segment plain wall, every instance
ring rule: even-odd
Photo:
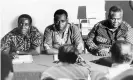
[[[24,14],[28,14],[32,17],[33,21],[33,25],[37,27],[41,33],[44,33],[45,28],[49,25],[53,23],[53,18],[54,12],[58,9],[64,9],[68,12],[69,20],[69,21],[74,23],[77,24],[78,22],[77,16],[78,12],[78,6],[86,6],[87,8],[87,15],[89,15],[88,18],[90,18],[94,16],[100,19],[104,19],[105,17],[105,13],[102,13],[106,10],[104,10],[105,2],[104,0],[0,0],[0,26],[1,30],[0,39],[6,34],[14,28],[17,27],[17,19],[19,15]],[[99,7],[96,7],[97,6]]]
[[[120,6],[123,10],[124,14],[123,19],[125,21],[131,25],[133,28],[133,11],[130,7],[129,2],[129,0],[121,1],[110,1],[106,0],[105,4],[105,8],[106,12],[108,12],[109,8],[114,5],[116,5]],[[107,17],[108,13],[106,13],[106,17]]]

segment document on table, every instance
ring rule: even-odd
[[[32,63],[33,62],[33,58],[32,55],[17,55],[17,58],[14,58],[12,62],[14,64],[29,63]]]
[[[56,53],[54,56],[53,54],[53,60],[55,61],[59,61],[58,56]]]

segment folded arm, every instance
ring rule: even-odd
[[[44,34],[43,41],[43,45],[44,49],[47,54],[58,54],[58,48],[61,46],[57,44],[53,45],[52,42],[52,31],[48,28],[46,28]]]
[[[96,35],[95,34],[97,26],[95,25],[93,29],[92,29],[88,35],[86,43],[86,47],[89,52],[94,53],[95,52],[96,53],[98,51],[99,47],[94,43],[94,39]]]
[[[95,25],[94,28],[91,30],[91,32],[88,34],[88,37],[87,37],[86,47],[87,47],[87,49],[91,53],[95,55],[98,55],[98,56],[105,56],[108,55],[108,52],[109,52],[109,47],[111,46],[106,43],[107,39],[103,37],[99,36],[101,34],[97,32],[97,29],[100,28],[101,25],[98,25],[98,24]],[[97,45],[97,43],[101,43]],[[102,41],[104,41],[102,42]],[[104,34],[104,33],[103,33]],[[104,42],[104,43],[103,42]]]
[[[81,54],[84,49],[84,45],[83,41],[82,36],[78,27],[74,25],[72,26],[73,28],[73,37],[74,43],[77,48],[79,50],[79,54],[80,52]]]
[[[35,54],[40,54],[40,48],[42,41],[42,37],[39,31],[37,31],[39,30],[35,28],[33,32],[32,31],[31,43],[31,47],[29,51],[28,52],[34,55]]]

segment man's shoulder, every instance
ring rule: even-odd
[[[71,28],[79,28],[78,25],[77,25],[73,23],[68,23],[68,26],[69,24]]]
[[[44,33],[53,33],[51,32],[55,31],[55,29],[54,24],[50,24],[52,25],[47,26],[44,31]]]
[[[51,67],[49,67],[46,71],[45,69],[44,73],[48,73],[52,75],[52,74],[56,74],[61,71],[60,69],[64,66],[59,65],[55,65]]]
[[[124,27],[131,28],[130,23],[129,25],[126,21],[122,21],[123,28]]]
[[[33,26],[31,26],[31,31],[37,31],[38,32],[39,31],[37,27]]]
[[[132,74],[133,77],[133,68],[129,68],[131,69],[128,69],[122,73],[120,74],[125,75],[128,74],[126,75]]]
[[[101,25],[103,27],[109,27],[110,25],[110,23],[108,19],[104,20],[101,21],[97,23],[99,24],[97,25]]]
[[[41,37],[41,32],[34,26],[32,26],[30,30],[30,36],[39,37],[37,38]]]
[[[103,20],[102,20],[97,23],[108,23],[109,20],[107,19]]]
[[[16,36],[20,33],[19,32],[17,28],[14,28],[14,29],[7,33],[6,36]]]
[[[92,71],[91,74],[91,80],[109,80],[105,77],[106,73],[97,71]]]
[[[98,22],[94,25],[96,26],[100,26],[103,27],[104,26],[108,26],[109,23],[108,20],[103,20]]]
[[[73,24],[69,23],[67,24],[70,25],[69,28],[69,30],[73,31],[71,32],[76,31],[80,31],[80,28],[74,24],[72,23]]]
[[[133,78],[133,68],[129,68],[131,69],[128,69],[117,76],[112,79],[113,80],[132,80]]]
[[[54,66],[53,66],[46,70],[46,73],[48,70],[48,72],[52,70],[52,71],[55,70],[61,70],[59,69],[66,70],[71,69],[80,70],[78,69],[83,70],[81,69],[85,70],[89,70],[87,68],[78,64],[70,64],[66,66],[62,65],[63,64],[59,64]],[[68,67],[69,65],[69,69]],[[70,69],[70,67],[71,67],[71,68]]]
[[[54,24],[52,24],[48,26],[44,29],[46,30],[50,30],[50,31],[55,29],[54,26]]]

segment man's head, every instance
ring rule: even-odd
[[[69,63],[74,64],[75,63],[77,58],[78,58],[78,53],[79,55],[78,49],[72,45],[68,44],[63,46],[62,45],[59,49],[59,52],[58,57],[61,62]]]
[[[27,33],[29,30],[32,23],[32,18],[27,14],[23,14],[19,16],[18,21],[18,26],[20,29],[22,34],[25,34],[23,35],[27,34]]]
[[[1,80],[12,80],[13,76],[13,67],[12,62],[8,54],[7,54],[2,51],[1,54]]]
[[[109,12],[108,17],[110,21],[113,28],[118,28],[116,27],[120,26],[121,23],[123,18],[123,11],[120,7],[116,6],[112,6],[109,10]]]
[[[110,49],[111,55],[114,62],[119,64],[126,63],[131,63],[133,56],[133,45],[129,42],[123,40],[119,40],[115,42]]]
[[[62,9],[57,10],[54,14],[54,23],[57,29],[57,30],[62,31],[66,28],[68,21],[68,15],[66,11]]]

